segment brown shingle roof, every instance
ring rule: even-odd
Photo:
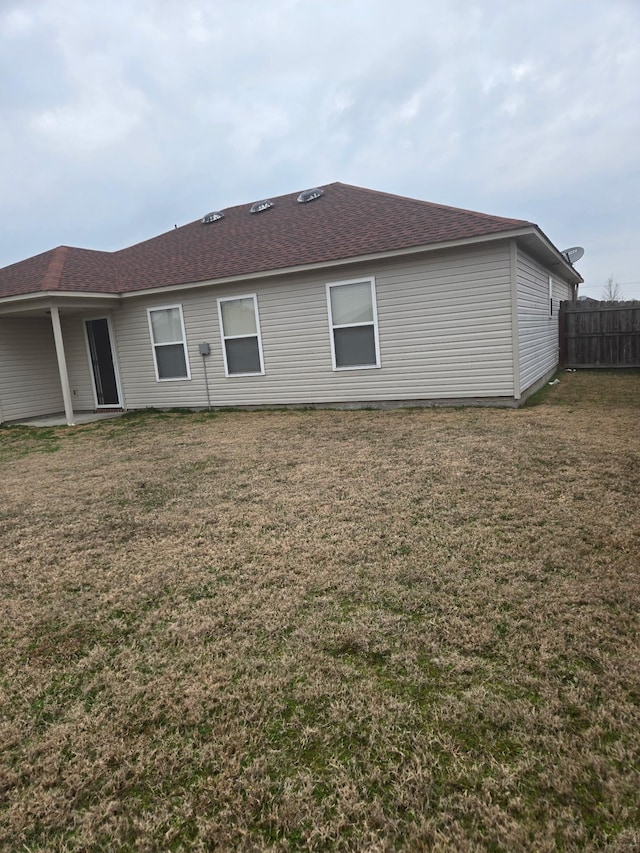
[[[61,247],[0,270],[0,297],[45,291],[120,293],[213,280],[311,264],[316,264],[416,247],[501,234],[532,225],[526,221],[492,216],[333,182],[324,187],[325,193],[320,199],[303,204],[297,202],[298,192],[274,198],[272,208],[256,214],[249,214],[250,204],[224,209],[224,218],[206,225],[199,220],[128,248],[112,253]]]
[[[117,253],[104,252],[61,246],[46,252],[0,269],[0,297],[25,295],[40,292],[58,291],[67,292],[118,293]]]

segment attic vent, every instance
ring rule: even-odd
[[[313,188],[301,192],[297,199],[298,203],[306,203],[310,202],[319,198],[324,194],[324,190],[317,188]]]
[[[202,218],[201,222],[204,224],[209,224],[218,220],[224,218],[224,213],[218,211],[214,211],[207,214]]]
[[[270,208],[274,207],[274,203],[270,200],[264,200],[255,203],[251,206],[250,211],[251,214],[259,213]]]

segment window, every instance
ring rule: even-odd
[[[548,278],[548,305],[549,317],[553,317],[553,280],[550,275]]]
[[[256,294],[218,299],[218,308],[226,376],[264,375],[263,359]]]
[[[380,367],[380,361],[374,279],[365,279],[327,285],[327,294],[333,365],[335,370]]]
[[[181,305],[147,310],[151,337],[153,348],[157,381],[191,379],[186,349],[186,339],[182,311]]]

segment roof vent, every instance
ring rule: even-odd
[[[251,214],[255,214],[266,210],[270,208],[274,207],[274,203],[270,200],[264,200],[262,201],[256,202],[251,206],[250,211]]]
[[[306,203],[310,202],[319,198],[324,194],[324,190],[317,188],[311,188],[300,193],[297,199],[297,203]]]
[[[214,211],[205,215],[201,220],[202,224],[209,224],[218,220],[224,218],[224,214],[220,211]]]

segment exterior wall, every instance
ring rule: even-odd
[[[50,319],[0,318],[0,421],[21,419],[60,411],[64,408],[52,327]]]
[[[124,298],[122,309],[112,312],[121,377],[128,408],[157,407],[205,407],[207,403],[202,360],[197,347],[204,340],[212,346],[207,365],[212,406],[225,406],[365,402],[370,401],[513,397],[513,356],[511,330],[510,259],[508,241],[430,254],[421,258],[397,259],[217,287],[194,288],[153,296],[146,295]],[[381,368],[333,371],[325,284],[370,276],[375,277],[381,362]],[[266,375],[226,378],[224,372],[216,298],[241,295],[257,294]],[[156,381],[146,309],[177,305],[182,304],[192,379],[188,381]]]
[[[538,380],[556,368],[559,360],[559,334],[558,319],[560,302],[571,298],[571,286],[563,280],[552,276],[552,313],[549,309],[549,270],[544,267],[520,249],[517,249],[517,307],[520,363],[520,385],[523,393]]]

